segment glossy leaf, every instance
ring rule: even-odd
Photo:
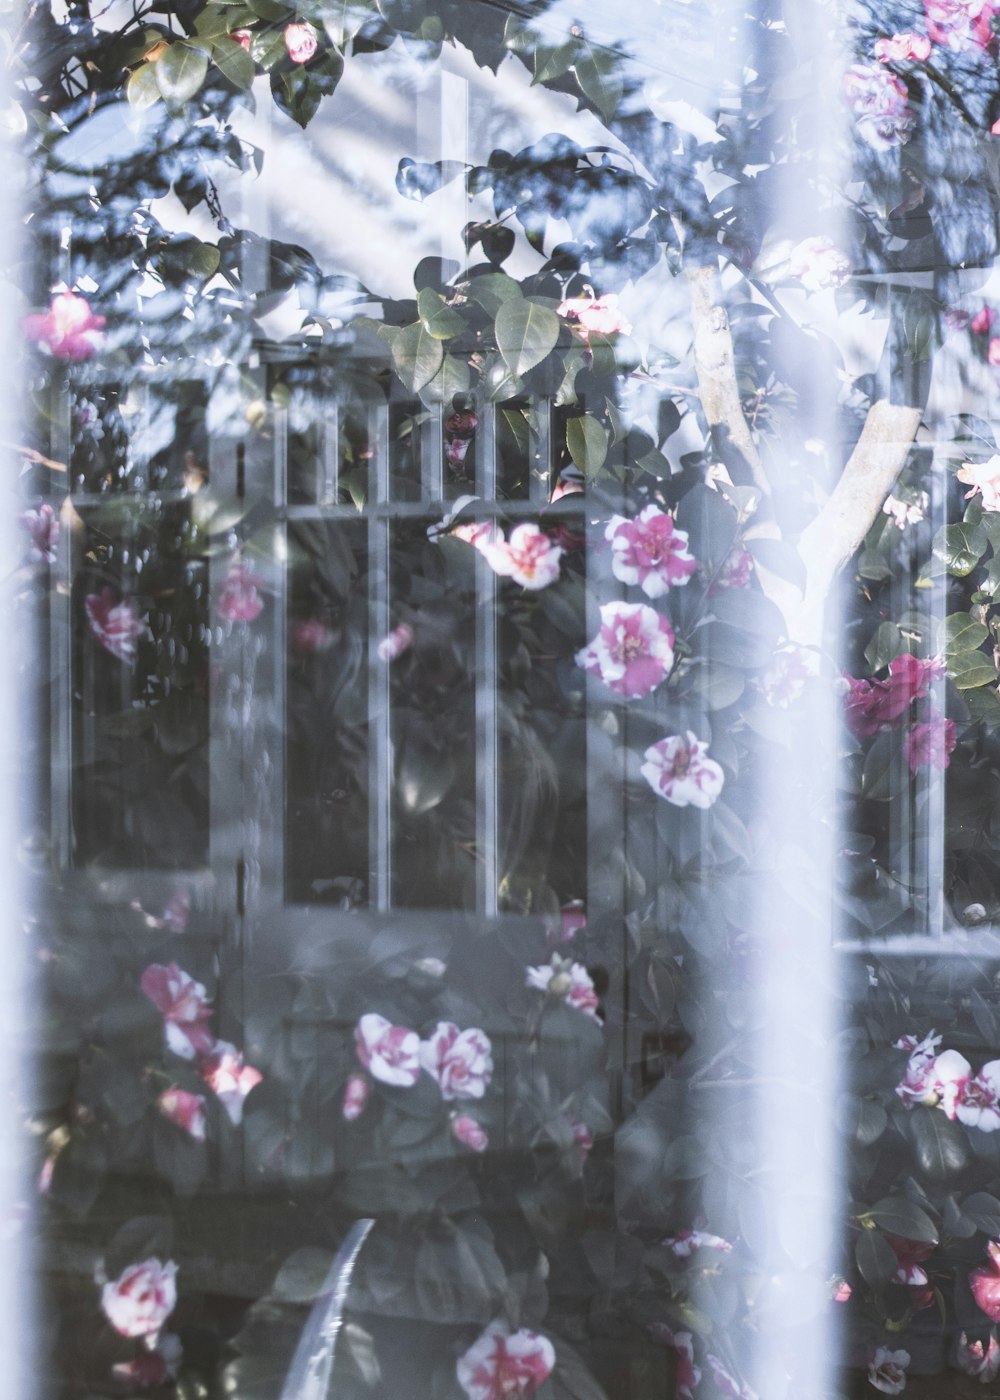
[[[585,477],[591,477],[598,472],[606,460],[608,448],[608,431],[588,413],[568,420],[566,427],[567,446],[573,461]]]
[[[410,392],[418,392],[432,380],[441,368],[444,356],[441,341],[428,333],[422,322],[418,321],[399,330],[392,345],[393,361],[402,382]]]
[[[166,102],[175,106],[184,104],[200,90],[208,71],[208,55],[202,47],[181,40],[171,44],[156,62],[156,76],[159,89]]]
[[[512,375],[520,377],[544,360],[557,344],[560,330],[559,319],[553,310],[521,297],[512,297],[503,303],[496,315],[495,330],[498,348]]]

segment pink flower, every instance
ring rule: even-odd
[[[366,1076],[359,1074],[351,1074],[348,1079],[345,1087],[342,1106],[342,1115],[345,1121],[351,1122],[359,1118],[365,1107],[370,1093],[370,1083]]]
[[[849,729],[859,738],[870,737],[902,716],[909,708],[912,702],[926,697],[931,682],[944,674],[944,663],[940,658],[918,659],[907,652],[890,661],[888,680],[868,681],[847,677],[848,690],[845,696],[845,719]]]
[[[987,1247],[990,1263],[976,1268],[970,1272],[968,1280],[971,1291],[977,1305],[993,1322],[1000,1321],[1000,1243],[990,1242]]]
[[[869,1383],[877,1389],[891,1395],[901,1394],[906,1384],[906,1368],[910,1362],[910,1354],[904,1350],[891,1351],[884,1347],[878,1347],[869,1365],[868,1372]]]
[[[859,134],[875,149],[886,150],[908,141],[915,118],[909,106],[906,84],[900,78],[878,64],[859,64],[849,66],[844,75],[844,90],[856,117]]]
[[[244,1064],[242,1054],[233,1044],[219,1040],[203,1061],[200,1067],[202,1079],[220,1100],[234,1126],[238,1126],[242,1120],[244,1100],[253,1088],[262,1081],[263,1075],[256,1068]]]
[[[885,1237],[897,1258],[897,1268],[892,1281],[908,1288],[910,1296],[910,1306],[915,1312],[934,1305],[935,1299],[934,1289],[930,1286],[927,1272],[923,1265],[933,1252],[935,1245],[910,1240],[887,1233]]]
[[[251,46],[253,35],[251,30],[243,28],[231,32],[229,36],[232,40],[236,42],[245,50],[249,52]]]
[[[586,908],[582,900],[574,900],[568,902],[561,907],[559,941],[568,942],[587,926]]]
[[[616,578],[629,585],[638,585],[649,598],[661,597],[673,586],[686,584],[697,569],[696,559],[688,551],[688,535],[675,527],[673,516],[652,504],[645,507],[633,521],[617,514],[612,517],[605,530],[605,537],[612,545],[612,570]]]
[[[477,414],[470,411],[464,412],[454,412],[447,417],[444,424],[445,430],[450,436],[467,438],[472,436],[476,430],[479,422]]]
[[[891,38],[881,38],[874,44],[874,56],[881,62],[886,63],[913,60],[923,62],[930,56],[931,48],[930,40],[926,36],[908,31],[894,34]]]
[[[850,1300],[853,1291],[851,1285],[841,1276],[834,1276],[831,1282],[831,1300],[839,1304],[846,1304]]]
[[[680,1231],[676,1236],[669,1237],[662,1242],[677,1256],[684,1258],[690,1257],[697,1249],[709,1249],[726,1253],[732,1252],[733,1245],[722,1237],[696,1229]]]
[[[146,968],[140,980],[140,988],[164,1016],[167,1045],[172,1052],[187,1060],[208,1053],[216,1042],[207,1024],[212,1014],[204,986],[196,982],[174,962],[165,966],[154,964]]]
[[[918,1103],[925,1103],[933,1100],[937,1093],[935,1073],[936,1049],[942,1038],[932,1032],[919,1042],[912,1036],[905,1036],[895,1043],[897,1048],[910,1050],[910,1054],[903,1080],[896,1086],[895,1091],[907,1109]]]
[[[86,297],[67,291],[53,296],[48,312],[26,316],[23,322],[25,334],[55,358],[68,362],[80,362],[91,358],[103,344],[105,337],[101,334],[107,318],[93,314]]]
[[[163,910],[160,919],[162,925],[174,932],[181,933],[186,929],[190,915],[192,901],[189,890],[181,885],[171,896]]]
[[[315,55],[318,47],[318,37],[316,29],[309,23],[288,24],[284,31],[284,39],[289,56],[294,63],[305,64]]]
[[[987,360],[990,365],[995,366],[1000,365],[1000,338],[993,338],[989,341],[987,353]]]
[[[31,542],[28,552],[28,559],[33,563],[55,563],[60,529],[58,517],[52,507],[44,502],[38,509],[31,509],[21,514],[20,519],[21,525],[27,532]]]
[[[737,545],[724,562],[717,576],[709,588],[709,596],[713,596],[722,590],[729,588],[748,589],[753,571],[753,557],[743,545]]]
[[[598,677],[613,690],[629,698],[647,695],[667,678],[674,662],[674,633],[668,621],[648,605],[612,602],[601,605],[601,625],[596,637],[575,656],[577,664]]]
[[[815,292],[844,285],[851,275],[850,263],[844,255],[828,237],[821,235],[807,238],[795,245],[790,252],[788,270],[790,276],[800,281],[807,291]]]
[[[594,1137],[587,1124],[579,1120],[572,1120],[570,1126],[572,1134],[580,1154],[581,1161],[586,1161],[594,1145]]]
[[[458,1360],[456,1370],[458,1382],[470,1400],[522,1400],[533,1395],[547,1378],[555,1365],[555,1350],[550,1341],[541,1335],[523,1328],[512,1334],[504,1321],[497,1320],[490,1324],[477,1340]]]
[[[948,1050],[937,1056],[934,1061],[932,1082],[934,1091],[939,1097],[941,1107],[951,1121],[956,1117],[958,1102],[963,1095],[971,1077],[971,1065],[958,1051]]]
[[[420,1074],[420,1040],[416,1032],[405,1027],[393,1026],[387,1019],[376,1013],[367,1013],[360,1018],[355,1031],[355,1046],[360,1063],[379,1081],[392,1086],[409,1087],[416,1083]]]
[[[655,792],[672,804],[681,807],[690,805],[703,809],[710,807],[717,799],[723,787],[724,775],[721,766],[708,756],[708,746],[697,739],[693,731],[687,731],[686,738],[680,735],[668,736],[646,749],[640,771]]]
[[[157,1101],[158,1108],[166,1118],[191,1136],[195,1141],[206,1141],[205,1099],[201,1096],[175,1087],[162,1092]]]
[[[102,1289],[101,1306],[112,1327],[124,1337],[146,1337],[159,1331],[176,1304],[176,1263],[170,1262],[162,1265],[158,1258],[151,1258],[126,1268],[116,1281],[105,1283]]]
[[[548,996],[565,1001],[570,1006],[596,1021],[600,1020],[598,1012],[599,1002],[592,980],[583,964],[561,958],[554,953],[550,963],[526,969],[526,985],[530,988],[546,992]]]
[[[562,549],[553,543],[549,536],[535,525],[524,523],[513,528],[509,541],[505,541],[502,534],[484,535],[476,540],[476,546],[496,574],[512,579],[526,589],[537,591],[556,581],[559,576]]]
[[[916,774],[918,768],[926,766],[942,771],[948,767],[950,756],[957,742],[956,727],[953,721],[934,710],[928,720],[912,724],[904,738],[903,749],[911,774]]]
[[[985,50],[990,46],[992,39],[992,19],[996,9],[991,0],[924,0],[924,8],[929,36],[935,43],[946,46],[957,52],[966,52],[976,49]]]
[[[600,297],[576,297],[563,300],[557,308],[557,314],[569,320],[587,344],[592,333],[607,336],[619,333],[630,334],[632,327],[619,309],[617,294],[607,294]]]
[[[226,622],[253,621],[263,612],[264,604],[257,591],[263,580],[237,560],[230,565],[226,576],[216,591],[215,608],[221,618]]]
[[[91,633],[109,653],[130,666],[135,663],[138,639],[148,634],[147,626],[140,616],[135,601],[127,597],[117,601],[111,588],[105,586],[99,594],[86,595],[84,604]]]
[[[309,619],[296,622],[291,629],[291,644],[295,650],[305,653],[317,653],[327,650],[333,644],[334,636],[332,630],[317,619]]]
[[[144,1349],[139,1356],[128,1361],[115,1363],[112,1368],[114,1379],[132,1386],[148,1387],[161,1386],[176,1378],[183,1356],[183,1348],[179,1338],[173,1334],[160,1334],[153,1349]]]
[[[760,677],[760,688],[766,702],[773,707],[787,709],[803,696],[808,681],[817,674],[818,660],[816,653],[794,644],[788,644],[775,653],[773,660]]]
[[[968,328],[973,334],[987,335],[996,321],[996,313],[990,306],[985,305],[969,319]]]
[[[984,1132],[993,1132],[1000,1128],[1000,1061],[994,1060],[983,1065],[978,1074],[961,1083],[954,1101],[954,1115],[967,1126],[976,1128]]]
[[[378,643],[377,656],[384,662],[391,662],[397,659],[412,645],[413,637],[412,629],[407,624],[400,624]]]
[[[927,502],[926,493],[921,493],[921,502],[904,501],[891,494],[886,498],[882,508],[883,512],[889,516],[897,528],[901,530],[908,524],[915,524],[921,522],[924,518],[924,511],[923,507]]]
[[[961,1333],[956,1348],[956,1367],[969,1376],[978,1377],[981,1383],[985,1384],[994,1380],[1000,1372],[1000,1345],[998,1345],[995,1329],[991,1327],[986,1345],[980,1340],[969,1343],[965,1331]]]
[[[706,1360],[712,1369],[715,1381],[722,1394],[735,1400],[758,1400],[756,1393],[747,1385],[740,1383],[717,1357],[710,1353],[706,1353]]]
[[[967,500],[978,492],[982,499],[982,508],[984,512],[1000,512],[1000,455],[994,455],[988,461],[981,463],[966,463],[956,474],[958,480],[972,487],[966,494]]]
[[[469,449],[470,441],[468,437],[454,437],[448,439],[445,444],[445,457],[450,466],[459,466],[464,463]]]
[[[445,1100],[481,1098],[492,1078],[493,1068],[490,1040],[481,1029],[472,1028],[461,1031],[453,1022],[438,1022],[432,1037],[419,1043],[419,1063],[435,1079]]]
[[[676,1352],[675,1388],[674,1392],[675,1400],[694,1400],[694,1392],[701,1379],[701,1372],[694,1359],[694,1350],[692,1334],[686,1331],[674,1333],[666,1324],[656,1324],[653,1329],[656,1335],[668,1344]]]
[[[460,1114],[454,1116],[451,1121],[452,1133],[457,1141],[474,1152],[481,1153],[487,1149],[489,1140],[486,1132],[472,1115]]]

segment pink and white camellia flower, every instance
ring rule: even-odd
[[[611,689],[630,699],[647,695],[668,677],[674,661],[674,632],[668,621],[648,605],[611,602],[601,605],[601,625],[596,637],[576,655],[576,663],[598,678]]]
[[[798,280],[807,291],[816,292],[844,285],[851,275],[851,267],[846,257],[829,238],[823,235],[805,238],[793,247],[789,255],[788,266],[789,275]]]
[[[358,1058],[363,1067],[376,1079],[385,1084],[398,1087],[412,1087],[420,1077],[420,1039],[416,1032],[405,1027],[395,1026],[384,1017],[376,1013],[367,1013],[360,1018],[355,1031],[355,1045]]]
[[[345,1121],[351,1122],[359,1118],[367,1103],[370,1092],[370,1083],[366,1076],[359,1074],[351,1074],[348,1079],[345,1087],[342,1105],[342,1116]]]
[[[694,1392],[701,1379],[701,1369],[695,1364],[693,1338],[690,1332],[673,1332],[665,1323],[654,1323],[652,1329],[653,1335],[664,1342],[676,1352],[675,1383],[674,1396],[676,1400],[694,1400]]]
[[[599,1021],[599,1000],[592,980],[583,964],[560,958],[558,954],[553,954],[550,963],[526,968],[526,987],[541,991],[558,1000],[565,1000],[567,1004],[595,1021]]]
[[[847,68],[843,81],[844,91],[857,119],[858,132],[873,149],[886,150],[908,141],[914,122],[914,115],[909,105],[906,85],[899,77],[880,65],[858,63]]]
[[[181,969],[175,961],[165,966],[154,964],[146,968],[140,980],[141,989],[163,1015],[168,1048],[182,1058],[189,1060],[208,1053],[216,1042],[208,1026],[212,1011],[204,986],[197,982]]]
[[[54,295],[47,312],[27,316],[22,323],[27,338],[38,344],[53,357],[68,362],[80,362],[91,358],[104,343],[103,329],[107,318],[93,313],[87,299],[71,291],[66,291]]]
[[[924,62],[931,54],[931,40],[925,35],[907,31],[895,34],[890,38],[881,38],[874,44],[874,57],[883,63],[913,61]]]
[[[300,653],[319,653],[329,649],[335,643],[333,630],[317,619],[305,619],[295,623],[291,630],[290,640],[293,648]]]
[[[546,533],[530,523],[522,523],[512,530],[509,541],[500,533],[480,535],[474,542],[495,573],[503,577],[508,577],[528,590],[537,591],[556,581],[559,577],[562,548],[553,542]]]
[[[458,1382],[469,1400],[524,1400],[533,1395],[548,1377],[555,1364],[555,1350],[551,1342],[542,1335],[523,1328],[512,1334],[502,1320],[496,1320],[489,1325],[476,1341],[458,1360],[456,1370]]]
[[[251,30],[243,28],[231,32],[229,36],[232,40],[236,42],[245,50],[249,52],[251,45],[253,36]]]
[[[203,1097],[176,1087],[172,1087],[160,1094],[156,1104],[163,1116],[180,1128],[196,1141],[205,1142],[206,1132],[205,1101]]]
[[[743,545],[737,545],[724,562],[717,576],[709,588],[709,597],[729,588],[745,589],[749,587],[753,570],[753,557]]]
[[[889,516],[896,527],[901,530],[908,524],[917,524],[925,518],[924,508],[927,503],[926,493],[921,493],[921,500],[916,502],[902,500],[891,494],[886,499],[882,508],[883,513]]]
[[[630,334],[632,327],[619,309],[617,294],[607,294],[600,297],[577,297],[565,299],[557,308],[557,314],[569,321],[585,341],[589,342],[590,334],[608,336],[619,333]]]
[[[937,1096],[935,1066],[937,1047],[943,1038],[932,1031],[919,1042],[915,1036],[904,1036],[895,1043],[895,1048],[910,1050],[910,1054],[903,1080],[894,1088],[906,1108],[912,1108],[915,1103],[933,1103]]]
[[[1000,366],[1000,338],[994,337],[989,340],[987,352],[987,361],[992,367]]]
[[[929,37],[937,44],[948,47],[957,52],[967,52],[977,49],[986,50],[992,42],[992,20],[997,8],[990,0],[924,0],[924,9]]]
[[[136,603],[130,598],[117,599],[111,587],[104,587],[99,594],[86,595],[84,605],[91,633],[109,653],[130,666],[135,664],[138,638],[147,635],[148,628],[140,616]]]
[[[773,707],[787,709],[801,698],[809,681],[818,673],[818,657],[816,653],[790,642],[775,653],[771,663],[761,675],[759,685],[766,702]]]
[[[574,1141],[579,1151],[582,1162],[586,1161],[594,1145],[594,1136],[586,1123],[580,1120],[571,1120],[570,1127]]]
[[[988,334],[996,321],[996,311],[987,305],[983,305],[979,310],[970,317],[968,328],[972,333],[982,335]]]
[[[966,1125],[988,1133],[1000,1130],[1000,1061],[995,1060],[984,1064],[976,1075],[959,1080],[954,1101],[954,1117]],[[953,1052],[946,1052],[961,1061],[962,1057]],[[937,1063],[936,1072],[940,1077],[943,1072]]]
[[[706,1359],[712,1370],[715,1381],[722,1394],[734,1400],[758,1400],[757,1394],[748,1385],[740,1383],[732,1374],[719,1358],[711,1353],[706,1353]]]
[[[380,660],[387,663],[396,660],[413,644],[413,630],[406,624],[400,624],[378,643],[377,654]]]
[[[315,55],[318,47],[318,35],[316,30],[310,23],[294,23],[286,26],[284,32],[284,39],[289,56],[294,63],[305,64]]]
[[[160,1334],[153,1349],[144,1349],[138,1357],[112,1365],[112,1373],[115,1379],[126,1384],[147,1388],[164,1385],[177,1377],[183,1357],[183,1349],[180,1339],[174,1334]]]
[[[989,1242],[986,1247],[990,1262],[971,1271],[968,1280],[970,1289],[977,1305],[994,1323],[1000,1321],[1000,1242]]]
[[[226,622],[253,621],[263,612],[264,604],[258,593],[258,588],[264,581],[238,560],[233,562],[216,592],[215,607],[220,617]]]
[[[605,537],[612,546],[612,570],[616,578],[629,585],[638,585],[649,598],[664,596],[670,588],[686,584],[697,569],[697,563],[688,548],[688,535],[676,528],[673,516],[650,503],[632,521],[620,515],[613,515],[605,530]]]
[[[979,1381],[984,1384],[991,1382],[1000,1374],[1000,1345],[997,1340],[995,1329],[991,1328],[988,1335],[988,1340],[986,1344],[980,1339],[970,1343],[965,1332],[961,1333],[956,1347],[955,1360],[957,1368],[971,1377],[978,1377]]]
[[[461,1031],[453,1022],[439,1022],[430,1038],[420,1042],[419,1055],[421,1065],[435,1079],[445,1100],[481,1098],[492,1078],[493,1066],[490,1040],[481,1029],[471,1028]]]
[[[994,455],[985,462],[979,463],[966,462],[956,474],[957,479],[972,488],[966,493],[966,500],[978,493],[981,497],[981,504],[984,512],[1000,512],[1000,455]]]
[[[58,517],[50,504],[44,502],[40,507],[22,513],[20,520],[22,526],[27,532],[31,542],[28,551],[28,560],[33,563],[55,563],[60,529]]]
[[[884,1393],[892,1395],[900,1394],[906,1386],[906,1369],[910,1363],[910,1354],[903,1349],[891,1350],[885,1347],[878,1347],[868,1367],[868,1380],[871,1385]]]
[[[172,1262],[162,1263],[155,1257],[127,1267],[116,1280],[104,1283],[102,1290],[101,1306],[112,1327],[120,1334],[127,1337],[147,1337],[158,1332],[176,1305],[176,1279],[177,1265]]]
[[[263,1080],[263,1074],[254,1067],[244,1064],[242,1053],[233,1044],[223,1041],[217,1041],[213,1048],[201,1063],[200,1070],[202,1078],[219,1099],[234,1126],[238,1126],[242,1122],[244,1100],[253,1088]]]
[[[729,1241],[717,1235],[697,1229],[690,1229],[679,1232],[676,1236],[666,1238],[663,1242],[677,1257],[688,1258],[698,1249],[708,1249],[726,1253],[732,1252],[733,1246]]]
[[[956,746],[957,738],[955,722],[934,710],[926,721],[919,721],[911,725],[903,741],[903,751],[911,773],[915,775],[919,767],[931,767],[943,772],[948,766],[951,754]]]
[[[469,1114],[458,1114],[451,1119],[451,1128],[453,1135],[458,1142],[472,1151],[478,1153],[482,1153],[487,1149],[489,1141],[488,1135],[479,1122]]]
[[[673,805],[681,807],[690,805],[703,809],[710,807],[720,795],[724,781],[723,769],[716,761],[708,757],[708,745],[698,740],[693,731],[687,731],[686,736],[668,736],[647,748],[640,771],[655,792]]]

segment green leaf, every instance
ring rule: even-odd
[[[986,1192],[976,1192],[961,1202],[961,1212],[975,1224],[977,1229],[994,1238],[1000,1233],[1000,1200]]]
[[[623,93],[623,83],[618,56],[614,52],[596,47],[585,40],[581,40],[574,68],[578,84],[582,92],[597,108],[606,124],[612,120]]]
[[[575,40],[558,45],[552,46],[540,45],[536,48],[534,58],[534,73],[532,84],[544,83],[555,79],[568,72],[574,61],[577,51]]]
[[[439,372],[425,387],[421,392],[421,398],[426,403],[442,403],[449,406],[455,394],[468,392],[471,381],[470,367],[464,359],[446,354]]]
[[[905,785],[902,751],[897,736],[891,733],[880,733],[876,737],[866,757],[862,775],[862,793],[869,800],[888,801]]]
[[[985,624],[971,618],[967,612],[950,614],[945,618],[939,646],[948,652],[960,653],[965,651],[976,650],[988,639],[989,631]]]
[[[957,577],[965,577],[976,567],[987,547],[988,541],[986,534],[979,526],[962,523],[944,527],[936,535],[933,544],[933,555],[944,564],[947,572]]]
[[[521,297],[512,297],[501,306],[496,316],[495,329],[498,348],[512,375],[520,377],[544,360],[557,344],[560,326],[559,319],[554,311]]]
[[[503,305],[511,299],[522,297],[518,283],[506,274],[501,272],[493,272],[476,276],[467,285],[468,295],[491,316],[495,317]]]
[[[428,286],[418,291],[417,306],[421,322],[428,334],[438,340],[447,340],[460,334],[465,328],[465,321],[459,313],[446,305],[444,297]]]
[[[867,1228],[861,1230],[855,1248],[855,1256],[858,1268],[866,1283],[878,1292],[894,1275],[898,1266],[896,1255],[889,1244],[875,1229]]]
[[[715,710],[725,708],[735,703],[741,696],[745,687],[745,678],[741,670],[710,657],[691,671],[691,684],[696,693],[702,696],[709,710]]]
[[[322,22],[331,41],[343,50],[346,45],[372,16],[373,12],[370,5],[354,0],[324,0],[320,14]]]
[[[441,341],[428,334],[422,322],[418,321],[401,329],[396,336],[392,348],[393,359],[399,377],[410,392],[417,393],[434,378],[441,368],[444,356]]]
[[[958,689],[963,690],[973,689],[978,686],[996,682],[998,678],[996,667],[981,651],[966,651],[956,654],[949,654],[947,658],[948,674]]]
[[[959,1126],[937,1109],[918,1108],[909,1115],[908,1126],[913,1140],[920,1169],[927,1175],[935,1179],[941,1179],[958,1174],[968,1165],[969,1149],[966,1135]]]
[[[159,89],[166,102],[173,106],[182,105],[197,93],[202,86],[208,70],[208,57],[204,49],[184,40],[172,43],[156,62],[156,76]]]
[[[677,509],[677,523],[688,535],[690,549],[702,568],[709,572],[719,567],[729,555],[737,541],[738,527],[736,512],[720,493],[699,483],[686,493]]]
[[[255,14],[268,21],[282,23],[289,21],[293,14],[293,7],[282,3],[281,0],[245,0],[248,7]],[[283,34],[279,34],[278,37],[285,48]]]
[[[880,624],[864,651],[865,659],[873,672],[880,670],[907,649],[899,628],[895,623],[886,621]]]
[[[866,1212],[882,1229],[908,1240],[934,1244],[938,1243],[938,1231],[930,1217],[918,1206],[904,1196],[883,1197]]]
[[[603,466],[608,450],[608,433],[589,413],[568,420],[566,427],[567,446],[574,463],[587,478],[592,477]]]
[[[227,36],[219,39],[213,46],[212,60],[229,82],[243,92],[250,88],[256,74],[256,66],[250,54],[236,41]]]
[[[131,106],[139,111],[146,110],[160,100],[162,96],[157,78],[155,63],[144,63],[132,72],[126,84],[126,97]]]
[[[411,815],[419,815],[430,810],[441,802],[455,780],[456,774],[454,764],[449,756],[429,749],[417,741],[409,740],[404,745],[397,772],[397,786],[403,809]]]

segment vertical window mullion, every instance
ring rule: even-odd
[[[475,680],[476,792],[477,908],[484,917],[494,918],[498,911],[498,823],[499,801],[498,686],[496,595],[496,577],[486,560],[476,552],[477,587]],[[496,415],[493,403],[484,403],[481,418],[481,439],[478,459],[476,491],[483,501],[492,504],[496,501]]]
[[[390,583],[391,517],[388,510],[389,480],[389,438],[387,406],[379,405],[370,410],[368,439],[374,447],[369,479],[368,542],[368,570],[371,583],[368,652],[369,833],[370,907],[382,913],[392,908],[391,832],[393,771],[390,668],[378,655],[378,643],[390,630]]]

